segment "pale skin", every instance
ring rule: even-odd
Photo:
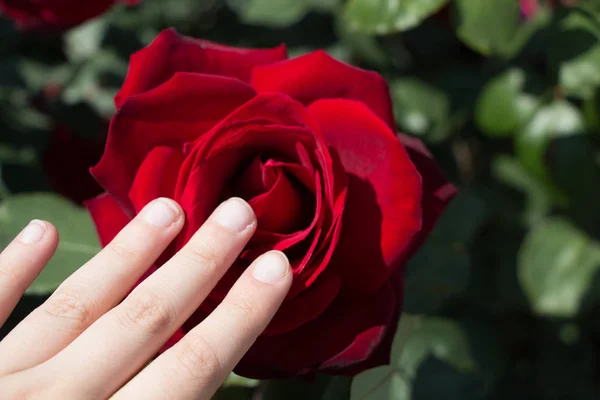
[[[155,199],[97,255],[66,280],[46,302],[27,317],[0,342],[0,391],[2,399],[209,399],[271,320],[290,288],[292,276],[288,261],[281,252],[270,252],[260,257],[247,269],[213,313],[175,345],[151,361],[162,345],[198,307],[237,257],[256,229],[256,219],[249,205],[240,199],[234,198],[223,203],[180,251],[128,295],[129,291],[184,226],[185,215],[178,204],[168,199]],[[56,229],[49,222],[33,220],[0,255],[0,326],[4,323],[26,289],[44,267],[56,249],[59,239]]]

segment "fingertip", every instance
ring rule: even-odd
[[[166,228],[171,226],[180,224],[183,218],[184,213],[180,205],[172,199],[161,197],[152,201],[145,206],[140,213],[140,216],[143,221],[152,226],[159,228]]]
[[[258,258],[255,262],[252,269],[252,276],[259,281],[266,284],[283,284],[287,281],[291,281],[291,270],[288,258],[282,251],[270,251]]]
[[[28,224],[19,234],[17,237],[17,241],[25,245],[35,245],[44,242],[48,235],[55,231],[54,227],[50,224],[48,222],[36,219],[32,219]]]
[[[251,229],[254,229],[256,225],[256,216],[250,205],[244,200],[238,197],[232,197],[219,205],[210,218],[213,221],[222,227],[237,233],[247,232]]]

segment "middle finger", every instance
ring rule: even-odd
[[[198,307],[237,257],[252,235],[256,226],[256,219],[249,205],[240,199],[233,198],[222,204],[190,240],[183,249],[139,286],[118,306],[102,317],[62,352],[38,368],[44,377],[52,377],[55,382],[58,374],[69,377],[68,382],[71,386],[66,393],[102,398],[112,394],[145,364],[174,332]]]

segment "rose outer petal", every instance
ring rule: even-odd
[[[350,100],[333,99],[317,101],[309,107],[309,111],[320,124],[327,141],[337,153],[349,179],[346,206],[343,216],[341,236],[328,268],[336,269],[342,278],[342,291],[356,293],[373,293],[385,283],[404,258],[413,239],[422,227],[421,210],[422,188],[421,178],[403,146],[384,123],[379,119],[362,103]]]
[[[173,198],[178,174],[180,168],[184,158],[184,154],[175,149],[164,146],[153,148],[141,165],[136,175],[134,182],[130,191],[129,196],[137,212],[138,212],[150,202],[155,199],[161,197]]]
[[[95,224],[98,236],[102,247],[106,246],[131,220],[123,211],[114,198],[107,193],[103,193],[95,198],[85,201],[84,204],[88,210]]]
[[[129,215],[133,215],[135,210],[128,196],[139,167],[150,151],[155,147],[167,146],[181,151],[186,143],[195,140],[219,122],[233,110],[255,96],[254,90],[239,80],[216,76],[186,73],[176,73],[170,80],[157,88],[128,99],[111,121],[106,148],[101,160],[91,171],[94,177],[107,192],[111,193]]]
[[[439,218],[447,206],[457,193],[455,186],[448,182],[431,154],[420,140],[400,133],[398,136],[401,142],[405,147],[413,163],[421,175],[423,183],[423,194],[421,206],[423,213],[422,219],[423,223],[419,234],[415,237],[405,258],[407,260],[416,252],[423,243]]]
[[[152,89],[166,82],[177,72],[189,72],[223,76],[236,78],[245,81],[249,81],[251,72],[254,67],[279,61],[287,58],[287,52],[284,45],[270,49],[245,49],[228,47],[203,40],[197,40],[179,35],[174,29],[170,28],[161,32],[150,45],[131,56],[130,64],[126,79],[121,89],[115,98],[117,108],[121,107],[127,98]]]
[[[71,27],[102,14],[110,7],[118,1],[114,0],[99,0],[89,1],[73,0],[69,1],[61,0],[0,0],[0,9],[5,15],[14,20],[21,29],[25,30],[48,29],[62,29]],[[128,0],[127,3],[134,4],[139,1]]]
[[[379,74],[354,67],[336,60],[323,51],[319,50],[297,58],[255,68],[252,72],[251,84],[258,92],[278,92],[285,93],[307,106],[320,99],[337,98],[361,101],[367,106],[392,129],[396,131],[389,90],[386,82]]]
[[[389,329],[395,329],[395,318],[397,305],[396,289],[388,282],[378,291],[370,296],[338,297],[323,314],[316,319],[303,325],[292,331],[281,335],[259,337],[253,346],[240,362],[234,371],[245,376],[253,378],[282,377],[307,374],[314,372],[324,366],[342,368],[367,360],[376,351]]]

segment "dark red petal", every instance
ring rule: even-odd
[[[152,149],[146,158],[142,163],[137,173],[129,194],[129,196],[137,212],[141,211],[143,207],[156,198],[163,197],[173,198],[179,169],[183,163],[184,155],[179,151],[169,147],[164,146]]]
[[[309,212],[311,210],[306,202],[310,201],[307,194],[303,195],[303,189],[298,185],[294,185],[287,176],[283,172],[279,171],[278,177],[275,183],[268,192],[259,195],[249,200],[249,204],[253,209],[257,217],[258,225],[262,230],[281,233],[291,233],[310,225],[302,226],[303,222],[312,220],[312,215],[306,218],[304,211],[307,207]]]
[[[54,191],[79,204],[100,194],[104,191],[90,173],[89,168],[98,162],[102,155],[104,148],[105,138],[84,138],[74,134],[65,124],[59,124],[53,131],[48,148],[44,154],[42,160],[45,172]],[[106,131],[106,127],[102,128]]]
[[[229,78],[199,74],[177,73],[169,81],[157,88],[129,99],[117,113],[111,123],[106,149],[101,160],[91,171],[101,186],[115,197],[127,213],[133,216],[134,210],[128,195],[139,167],[149,152],[155,147],[166,146],[179,150],[183,149],[185,143],[195,140],[216,124],[233,110],[253,97],[256,92],[241,81]]]
[[[256,157],[244,171],[232,181],[230,185],[232,194],[245,199],[250,199],[269,190],[277,180],[277,171],[272,168],[266,168],[260,157]]]
[[[345,363],[344,360],[348,358],[352,351],[352,345],[331,359],[323,365],[327,374],[334,375],[354,376],[363,371],[383,365],[389,364],[393,343],[403,308],[404,273],[397,270],[389,282],[391,288],[395,295],[396,301],[395,308],[383,338],[370,355],[362,361],[351,363]]]
[[[239,164],[239,153],[235,150],[221,153],[193,165],[191,173],[185,176],[180,173],[178,182],[183,188],[183,193],[175,193],[175,198],[186,213],[187,219],[183,229],[177,240],[176,248],[180,248],[185,244],[216,208],[220,201],[227,200],[220,198]],[[188,157],[185,162],[190,161]]]
[[[0,11],[15,21],[21,29],[29,30],[32,29],[62,29],[71,27],[102,14],[116,2],[116,0],[100,0],[83,2],[79,1],[74,1],[48,0],[40,2],[39,0],[0,0]],[[130,5],[135,3],[131,0],[129,0]]]
[[[238,365],[235,372],[252,378],[266,378],[310,373],[320,369],[325,365],[329,368],[343,368],[367,360],[379,346],[389,329],[393,326],[397,302],[395,292],[390,283],[386,283],[379,291],[366,297],[351,297],[337,298],[324,313],[316,319],[285,334],[273,336],[261,336]]]
[[[433,228],[438,219],[449,203],[457,193],[457,189],[452,184],[448,182],[431,154],[420,140],[403,134],[398,134],[400,140],[405,147],[413,163],[421,175],[423,183],[423,196],[422,200],[423,220],[423,225],[421,230],[411,245],[411,249],[407,255],[408,259],[420,247]]]
[[[129,222],[131,218],[128,218],[114,198],[107,193],[104,193],[94,198],[86,201],[84,204],[88,210],[95,224],[99,239],[102,246],[106,246]]]
[[[177,72],[187,72],[226,76],[248,81],[252,70],[255,66],[273,63],[287,58],[287,53],[284,45],[270,49],[249,49],[233,48],[212,43],[208,41],[194,39],[179,35],[173,28],[161,32],[149,46],[132,55],[128,73],[122,88],[115,98],[117,108],[121,107],[127,98],[152,89],[167,81]]]
[[[306,105],[320,99],[336,98],[356,100],[364,103],[394,131],[395,125],[388,86],[384,79],[377,73],[360,69],[338,61],[333,58],[323,51],[316,51],[309,54],[289,60],[255,68],[252,72],[251,84],[258,92],[283,92]]]
[[[421,201],[422,197],[421,178],[402,145],[385,124],[372,113],[364,104],[353,101],[336,99],[318,101],[309,106],[309,111],[319,122],[329,144],[337,153],[348,175],[348,194],[343,216],[341,236],[328,268],[335,268],[342,277],[342,290],[348,292],[373,292],[386,282],[405,256],[414,236],[421,228]]]
[[[340,287],[340,279],[334,274],[329,274],[325,273],[312,285],[310,290],[304,292],[292,299],[283,303],[279,310],[266,329],[262,334],[267,336],[278,335],[291,331],[313,320],[323,313],[336,297]]]

